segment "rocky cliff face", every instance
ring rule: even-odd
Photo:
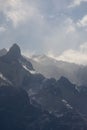
[[[87,125],[86,120],[81,117],[78,113],[73,110],[74,111],[68,111],[62,115],[58,117],[55,116],[46,111],[44,111],[41,109],[37,107],[34,107],[30,102],[29,98],[27,94],[24,90],[20,88],[16,88],[11,86],[1,86],[0,89],[0,130],[30,130],[28,129],[33,130],[77,130],[75,129],[83,130],[81,129],[85,130],[87,129]]]
[[[1,127],[2,130],[7,129],[5,130],[11,129],[12,130],[16,129],[21,130],[29,130],[27,129],[36,130],[66,130],[78,130],[76,129],[83,130],[81,129],[86,130],[87,128],[86,122],[87,116],[87,107],[86,103],[87,99],[87,88],[83,86],[84,87],[80,86],[79,87],[76,85],[71,83],[67,78],[63,77],[62,76],[59,80],[55,80],[54,78],[47,79],[42,75],[36,72],[32,65],[30,61],[26,60],[21,54],[21,52],[20,47],[16,44],[14,44],[9,50],[7,54],[1,57],[0,58],[0,98],[1,105],[0,108],[0,117],[2,118]]]

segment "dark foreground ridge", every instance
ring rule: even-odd
[[[46,111],[44,111],[39,108],[37,108],[32,105],[31,104],[29,98],[27,94],[24,90],[20,88],[16,88],[11,86],[4,86],[0,87],[0,130],[75,130],[77,129],[82,130],[87,130],[87,125],[84,119],[81,118],[76,112],[72,111],[72,112],[70,111],[66,114],[63,116],[59,118],[56,117],[51,114],[50,114]]]

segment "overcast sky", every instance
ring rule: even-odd
[[[64,60],[81,64],[87,64],[87,0],[0,0],[0,49],[4,47],[8,48],[14,43],[15,43],[19,44],[22,50],[27,56],[31,54],[42,54],[44,53],[48,55],[57,59]]]

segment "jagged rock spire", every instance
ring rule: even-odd
[[[15,43],[14,45],[13,43],[13,45],[9,50],[7,54],[7,56],[11,59],[19,59],[21,55],[21,51],[19,46]]]

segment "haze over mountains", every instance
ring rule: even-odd
[[[61,76],[63,76],[67,78],[72,82],[78,85],[87,85],[87,79],[86,81],[87,73],[87,66],[75,64],[76,63],[71,63],[62,61],[56,60],[55,59],[50,57],[46,55],[33,55],[29,58],[26,59],[32,62],[30,63],[34,64],[33,65],[36,71],[44,75],[45,77],[50,78],[54,78],[58,80]]]
[[[0,52],[1,53],[0,60],[0,114],[0,120],[2,121],[0,127],[1,130],[10,130],[14,129],[19,130],[29,130],[27,129],[36,130],[78,130],[76,129],[83,130],[87,130],[87,107],[86,103],[87,99],[86,74],[86,67],[68,63],[60,61],[54,61],[54,60],[50,58],[45,56],[41,57],[33,56],[32,59],[27,58],[21,55],[21,51],[20,47],[16,44],[14,44],[9,50],[8,52],[4,53]],[[78,83],[72,78],[77,78],[73,76],[77,75],[77,71],[80,77],[80,79],[82,75],[81,84],[83,85],[79,86],[78,84],[74,84],[69,80],[71,80],[76,83]],[[69,74],[71,74],[71,78],[70,76]],[[57,74],[54,73],[57,72]]]
[[[87,73],[87,66],[75,64],[76,63],[71,63],[62,61],[56,60],[55,59],[50,57],[46,55],[32,55],[32,56],[28,58],[29,57],[25,57],[26,59],[30,61],[37,72],[43,74],[45,77],[50,78],[54,78],[58,80],[61,76],[63,76],[67,78],[72,82],[78,85],[87,85],[87,79],[86,81]],[[7,53],[7,50],[6,49],[2,49],[0,52],[0,56],[1,56]]]

